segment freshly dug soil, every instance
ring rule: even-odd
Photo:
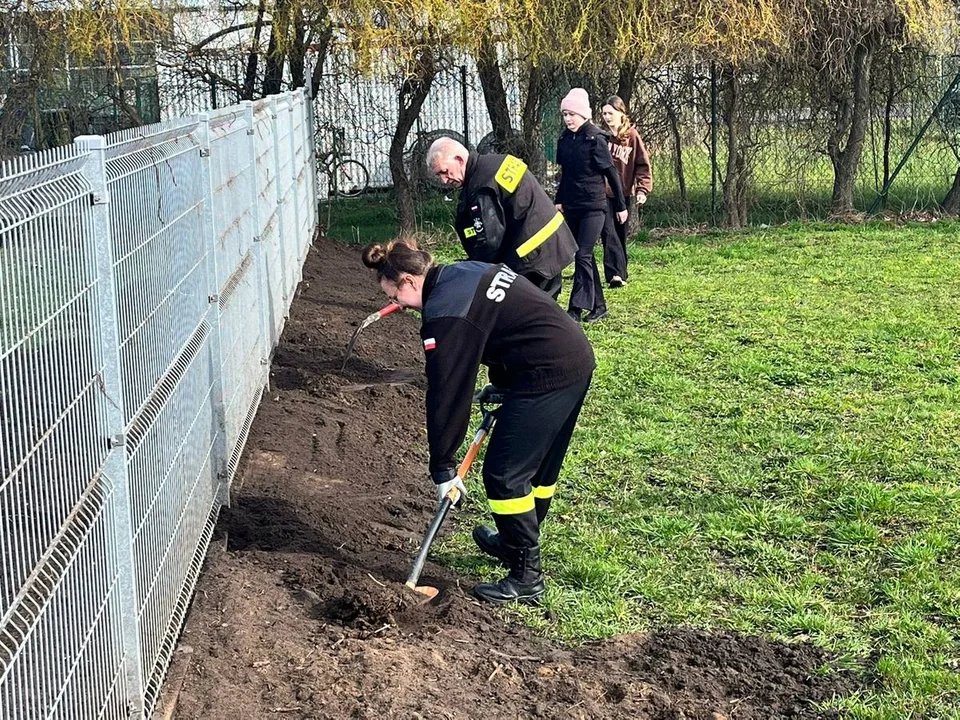
[[[614,638],[570,649],[556,646],[473,601],[468,593],[473,580],[428,563],[421,581],[442,590],[435,602],[425,605],[402,585],[435,505],[425,468],[422,354],[414,315],[392,316],[364,331],[344,372],[339,371],[347,341],[361,319],[386,302],[371,273],[363,272],[357,250],[321,240],[306,259],[304,278],[274,360],[271,388],[262,401],[234,487],[232,508],[224,510],[186,624],[178,656],[189,659],[176,714],[178,720],[236,720],[240,718],[628,718],[765,720],[820,717],[813,704],[852,691],[856,683],[848,674],[815,672],[830,658],[819,647],[679,628]]]

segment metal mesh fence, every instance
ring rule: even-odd
[[[328,160],[320,163],[318,176],[321,194],[329,194],[335,167],[333,153],[335,143],[342,137],[341,157],[356,159],[367,169],[370,188],[385,188],[393,185],[389,165],[389,148],[398,119],[397,96],[399,80],[388,75],[369,78],[361,77],[351,69],[351,58],[347,52],[339,51],[327,57],[320,72],[320,82],[315,103],[318,128],[316,139],[318,157]],[[492,129],[474,63],[468,57],[443,69],[434,80],[429,94],[407,142],[405,161],[408,174],[415,178],[424,172],[421,163],[432,140],[444,135],[455,137],[471,147],[480,142]],[[517,86],[512,87],[516,101]]]
[[[313,123],[302,91],[268,99],[257,108],[249,104],[106,136],[85,136],[72,145],[0,164],[0,554],[0,716],[5,720],[145,717],[155,703],[220,506],[224,502],[266,378],[267,357],[280,333],[315,224],[316,193],[310,144]]]
[[[869,209],[901,160],[907,160],[896,179],[883,206],[894,211],[934,210],[949,190],[957,165],[958,134],[947,107],[934,114],[958,69],[956,59],[923,58],[912,68],[908,78],[886,78],[886,60],[879,61],[863,150],[854,188],[854,206],[861,211]],[[655,188],[646,211],[662,211],[668,220],[714,222],[721,216],[728,150],[723,99],[715,68],[704,66],[692,68],[672,68],[642,75],[633,100],[634,115],[651,153]],[[827,149],[835,108],[823,97],[777,83],[777,77],[747,76],[741,88],[743,96],[737,130],[746,165],[746,202],[752,217],[762,222],[825,216],[829,211],[835,173]]]
[[[742,194],[750,219],[758,223],[826,216],[829,212],[835,172],[827,150],[837,106],[819,78],[807,71],[764,68],[740,72],[740,103],[735,122],[744,170]],[[960,162],[959,94],[933,115],[958,69],[958,59],[898,54],[875,58],[866,136],[854,188],[854,206],[861,211],[870,208],[902,159],[907,158],[882,206],[894,211],[935,210],[950,188]],[[632,114],[651,153],[655,189],[643,211],[653,223],[720,223],[723,218],[723,183],[727,174],[728,132],[723,82],[717,69],[707,64],[640,68],[631,99]],[[352,70],[352,56],[344,43],[335,43],[321,69],[315,107],[319,189],[321,196],[358,188],[390,188],[389,147],[398,118],[397,99],[402,79],[389,71],[387,64],[370,76]],[[416,185],[426,176],[422,163],[428,145],[441,134],[456,137],[481,152],[491,147],[492,128],[475,64],[469,56],[455,54],[438,74],[405,146],[404,165]],[[561,129],[559,101],[572,85],[589,87],[596,120],[605,97],[616,89],[595,78],[560,72],[541,95],[543,151],[548,161],[554,160],[556,140]],[[504,85],[514,130],[519,131],[521,103],[527,90],[517,64],[504,63]],[[210,103],[214,88],[204,87],[191,95],[191,102]],[[549,164],[544,180],[548,185],[556,169]],[[338,171],[348,174],[335,181]]]

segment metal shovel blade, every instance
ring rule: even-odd
[[[391,303],[376,312],[371,314],[364,319],[353,334],[348,344],[340,371],[342,373],[346,366],[348,361],[352,354],[353,349],[362,331],[370,325],[388,315],[401,309],[400,305],[395,303]]]
[[[405,586],[425,597],[421,602],[421,604],[426,604],[433,600],[439,594],[439,590],[437,588],[430,586],[418,586],[414,583],[407,582]]]

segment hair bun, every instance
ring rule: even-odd
[[[372,269],[379,270],[386,259],[387,251],[385,247],[378,243],[374,243],[365,247],[362,252],[362,260],[365,266]]]

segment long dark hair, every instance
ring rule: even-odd
[[[629,131],[631,127],[631,120],[625,103],[621,97],[616,95],[612,95],[606,99],[604,105],[610,105],[616,110],[622,113],[624,117],[623,122],[620,128],[612,128],[604,123],[611,132],[615,133],[621,142],[626,142],[629,136]]]
[[[385,278],[396,284],[403,273],[422,277],[434,263],[432,255],[428,252],[417,248],[415,240],[409,237],[400,237],[384,245],[377,243],[371,244],[365,247],[362,252],[362,261],[367,267],[377,271],[378,281]]]

